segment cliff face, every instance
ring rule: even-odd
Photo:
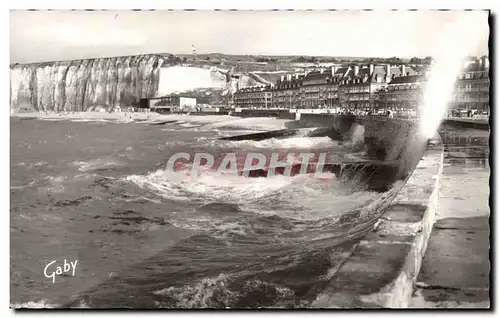
[[[165,61],[163,57],[155,55],[132,56],[94,59],[20,65],[11,66],[11,111],[15,112],[22,109],[34,111],[86,111],[101,107],[108,109],[118,106],[124,107],[137,105],[140,98],[154,97],[158,90],[160,70]]]
[[[183,92],[203,88],[209,88],[223,91],[222,95],[226,95],[237,87],[244,87],[258,85],[263,85],[267,83],[241,73],[238,80],[232,80],[227,70],[211,67],[172,66],[168,58],[160,55],[140,55],[131,56],[29,64],[11,66],[11,102],[11,112],[28,111],[89,111],[102,107],[108,110],[116,106],[124,107],[131,106],[137,106],[140,98],[146,98],[164,96],[177,92]]]

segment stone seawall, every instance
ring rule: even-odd
[[[372,208],[378,210],[381,216],[373,225],[373,229],[352,248],[317,298],[311,305],[317,308],[400,308],[408,306],[415,281],[420,269],[435,218],[438,202],[439,181],[443,165],[443,146],[438,134],[431,143],[419,133],[418,125],[413,121],[376,116],[355,117],[324,114],[301,114],[300,120],[294,121],[290,126],[295,128],[306,127],[331,127],[342,135],[355,133],[357,127],[362,127],[364,141],[368,148],[382,152],[384,161],[399,161],[399,179],[405,180],[401,186],[396,186],[383,197],[375,202]]]
[[[347,115],[323,114],[301,114],[300,119],[289,123],[287,127],[294,128],[331,127],[338,134],[350,137],[356,133],[356,127],[362,127],[364,141],[368,148],[369,155],[376,157],[380,160],[393,161],[401,161],[401,174],[403,175],[411,171],[417,164],[425,149],[425,141],[420,138],[417,125],[412,121],[407,120],[390,118],[381,116],[367,116],[359,117]]]
[[[359,117],[346,115],[326,114],[318,114],[304,113],[300,114],[300,119],[296,120],[296,113],[291,113],[287,110],[260,110],[244,109],[239,112],[232,112],[231,115],[244,118],[257,117],[272,117],[280,119],[295,120],[287,124],[287,127],[292,129],[301,128],[324,127],[331,127],[341,135],[350,134],[353,123],[357,123],[365,128],[364,140],[376,146],[380,149],[384,149],[389,160],[396,160],[401,158],[406,148],[406,142],[413,132],[414,122],[409,120],[391,118],[380,116],[369,116]],[[424,149],[420,149],[423,153]]]
[[[359,117],[346,115],[326,114],[318,114],[304,113],[300,114],[300,119],[296,120],[296,113],[291,113],[287,110],[260,110],[244,109],[239,112],[232,112],[231,115],[244,118],[257,117],[272,117],[280,119],[288,119],[293,121],[287,124],[287,128],[295,129],[300,128],[325,127],[330,127],[334,130],[336,134],[351,136],[354,131],[353,123],[364,127],[364,140],[372,152],[381,160],[404,160],[406,166],[415,166],[418,161],[414,162],[414,157],[423,154],[424,148],[422,141],[418,147],[412,146],[415,149],[408,149],[408,140],[411,138],[418,138],[415,122],[408,120],[391,118],[380,116],[369,116]],[[411,151],[411,156],[404,156],[407,151]],[[414,140],[412,144],[418,141]]]
[[[406,178],[417,164],[425,150],[427,140],[421,138],[415,121],[404,119],[389,118],[382,116],[366,116],[360,117],[349,115],[303,113],[297,114],[281,109],[263,109],[259,110],[249,109],[243,109],[239,111],[230,111],[229,115],[244,118],[274,118],[291,120],[285,124],[288,129],[322,127],[332,130],[322,135],[335,139],[338,135],[348,139],[362,138],[367,150],[368,155],[379,160],[390,161],[400,161],[399,177]],[[191,112],[190,115],[211,115],[211,113],[203,112]],[[226,113],[216,112],[217,115],[226,115]],[[356,134],[361,136],[353,136]]]
[[[435,219],[438,204],[439,184],[443,166],[443,146],[438,136],[439,141],[428,146],[422,158],[410,177],[386,209],[383,215],[374,226],[372,231],[359,241],[345,258],[323,290],[311,305],[316,308],[403,308],[408,307],[412,293],[425,253]]]

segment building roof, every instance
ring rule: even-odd
[[[375,66],[374,69],[374,73],[373,71],[372,78],[374,79],[380,77],[382,80],[386,75],[386,67],[384,66]]]
[[[274,86],[266,86],[259,91],[270,90],[295,89],[302,85],[308,85],[307,81],[312,81],[317,82],[311,85],[322,85],[323,80],[325,85],[334,82],[346,80],[351,85],[365,85],[379,80],[386,83],[400,77],[414,76],[420,73],[411,66],[396,66],[367,64],[369,65],[360,65],[356,76],[354,75],[355,67],[347,65],[334,68],[330,67],[324,69],[323,72],[316,70],[306,73],[298,73],[288,74],[280,72],[274,73],[275,78],[280,77],[276,82]],[[255,92],[260,90],[254,87],[252,88],[241,88],[238,92]],[[288,75],[292,75],[290,80],[287,79]],[[403,79],[397,81],[405,81],[410,79]],[[389,74],[386,72],[389,66]],[[282,81],[281,76],[285,76]]]
[[[341,67],[339,68],[338,68],[335,72],[334,76],[337,77],[343,77],[346,73],[348,71],[349,67]]]
[[[292,75],[291,80],[287,80],[286,75],[284,80],[282,82],[281,79],[277,81],[273,87],[270,88],[273,90],[278,90],[297,89],[302,83],[304,78],[304,74],[300,74],[294,73],[295,74],[290,74],[288,75]],[[291,85],[291,88],[286,86]],[[295,77],[297,76],[298,78]]]
[[[309,73],[304,77],[304,81],[315,80],[325,80],[332,77],[332,72],[330,68],[329,69],[325,69],[323,72],[319,71],[313,71]]]
[[[414,69],[410,66],[397,66],[377,65],[373,65],[373,72],[370,73],[371,65],[364,65],[359,68],[357,75],[354,75],[355,71],[355,67],[350,67],[347,71],[345,77],[342,79],[346,79],[350,85],[354,85],[358,84],[361,85],[374,82],[379,78],[383,81],[388,81],[392,78],[393,79],[404,76],[418,75],[419,73]],[[389,75],[387,72],[389,67]]]
[[[402,84],[407,84],[421,82],[427,81],[424,75],[410,75],[408,76],[403,76],[395,77],[389,84],[389,85]]]

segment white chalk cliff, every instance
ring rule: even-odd
[[[11,112],[17,112],[21,110],[38,111],[90,111],[101,107],[108,109],[118,106],[125,107],[138,105],[140,99],[167,95],[176,92],[187,91],[198,88],[211,88],[225,90],[231,85],[225,69],[182,66],[173,66],[169,63],[168,58],[160,55],[140,55],[132,56],[27,64],[16,64],[11,66],[10,88],[11,92]],[[243,75],[240,80],[244,86],[262,84]]]

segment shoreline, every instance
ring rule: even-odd
[[[164,123],[168,121],[174,121],[178,123],[186,123],[200,125],[208,125],[214,129],[219,128],[228,128],[235,127],[248,130],[266,131],[286,128],[284,122],[289,121],[275,118],[262,118],[258,117],[244,118],[228,115],[212,115],[208,116],[192,114],[161,114],[154,112],[113,112],[115,113],[99,112],[27,112],[23,113],[12,113],[9,118],[25,119],[23,120],[34,119],[48,121],[96,122],[125,123],[134,123],[157,124]],[[276,125],[279,121],[282,125]],[[238,124],[234,124],[235,120]]]
[[[165,120],[177,120],[210,123],[221,121],[228,118],[228,115],[211,116],[209,121],[207,116],[200,116],[184,114],[161,114],[154,112],[115,112],[111,113],[105,112],[27,112],[23,113],[14,113],[10,115],[10,118],[24,118],[46,120],[70,120],[93,121],[115,121],[119,122],[148,121],[157,122]]]
[[[85,120],[83,119],[92,120],[90,119],[99,120],[114,120],[133,119],[131,120],[140,119],[154,119],[158,118],[163,115],[153,112],[115,112],[111,113],[105,112],[26,112],[24,113],[13,113],[9,116],[12,118],[25,118],[48,119],[57,119],[66,120],[77,119]]]

